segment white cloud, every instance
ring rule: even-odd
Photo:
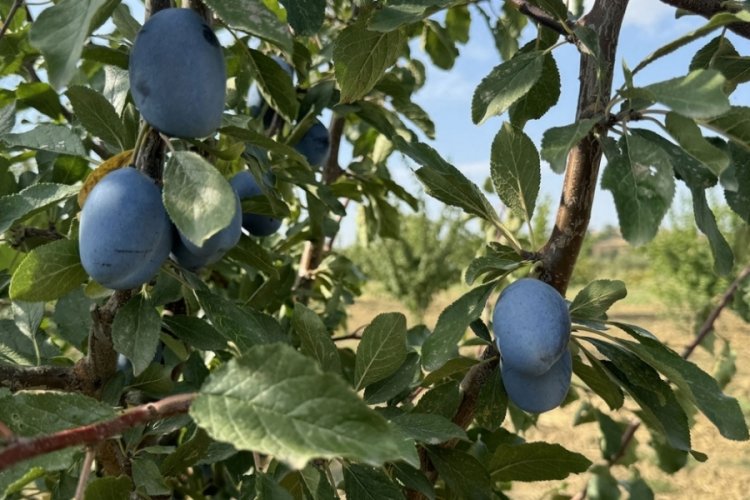
[[[419,91],[419,100],[423,102],[431,100],[437,100],[444,101],[448,100],[455,101],[465,101],[467,95],[472,95],[476,86],[476,82],[471,81],[463,76],[461,72],[453,70],[448,72],[437,70],[433,70],[428,75],[427,82],[423,88]]]
[[[664,21],[673,18],[675,10],[674,8],[658,0],[630,0],[625,14],[624,24],[641,28],[648,31],[654,31]],[[585,0],[585,11],[590,10],[594,3],[594,0]]]

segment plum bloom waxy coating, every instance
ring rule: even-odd
[[[214,133],[220,125],[225,102],[226,86],[226,70],[221,46],[213,31],[194,10],[180,8],[172,8],[159,11],[152,15],[139,31],[130,54],[129,71],[131,92],[136,106],[143,117],[150,125],[167,135],[184,138],[196,138],[208,136]]]
[[[570,338],[571,328],[571,320],[566,302],[553,287],[537,279],[523,278],[505,288],[498,299],[493,312],[493,329],[498,347],[502,355],[503,365],[527,376],[538,376],[547,372],[566,350]]]
[[[504,385],[509,398],[520,408],[525,411],[535,413],[541,413],[557,407],[563,402],[569,390],[572,376],[572,357],[570,352],[566,349],[561,357],[545,373],[535,376],[526,375],[515,370],[504,364],[501,371]]]
[[[125,167],[107,174],[91,191],[82,210],[79,231],[79,250],[82,266],[95,281],[110,289],[123,290],[138,287],[152,279],[168,256],[172,247],[173,227],[162,202],[161,191],[150,177],[131,167]]]

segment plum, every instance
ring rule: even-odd
[[[144,24],[137,36],[130,54],[129,71],[131,92],[136,106],[143,117],[151,126],[168,135],[184,138],[197,138],[212,135],[221,124],[226,92],[226,70],[221,46],[212,30],[199,14],[190,9],[168,8],[157,12]]]
[[[172,249],[172,253],[176,261],[184,268],[193,271],[216,262],[222,258],[224,254],[236,245],[241,237],[242,221],[242,211],[239,197],[235,191],[235,214],[229,225],[206,240],[200,247],[191,242],[179,231]]]
[[[242,225],[250,234],[261,237],[270,235],[278,231],[281,225],[281,220],[268,215],[245,212],[242,216]],[[245,170],[236,174],[229,182],[241,200],[263,195],[261,188],[256,182],[250,171]],[[266,181],[271,181],[267,177]]]
[[[566,348],[561,357],[546,372],[535,376],[522,373],[504,364],[501,370],[503,382],[509,399],[524,411],[535,413],[541,413],[552,409],[560,405],[569,391],[572,374],[572,355]]]
[[[566,302],[553,287],[537,279],[523,278],[505,288],[498,299],[493,312],[493,331],[505,365],[520,373],[530,376],[542,375],[560,358],[567,347],[571,331],[571,320]]]
[[[314,124],[310,127],[299,141],[294,147],[297,151],[303,155],[311,166],[318,167],[322,166],[328,156],[330,149],[330,136],[327,128],[317,119]]]
[[[118,290],[135,288],[151,280],[170,253],[173,227],[162,202],[161,191],[150,177],[131,167],[125,167],[109,173],[92,189],[81,212],[79,231],[79,250],[82,266],[95,281],[108,288]]]

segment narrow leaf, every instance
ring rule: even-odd
[[[708,239],[714,260],[714,271],[719,275],[728,275],[732,271],[734,264],[734,256],[731,248],[719,229],[716,219],[708,204],[705,190],[693,188],[691,191],[693,202],[693,208],[696,224],[700,231],[705,234]]]
[[[581,454],[567,450],[558,444],[552,444],[544,442],[513,444],[502,444],[497,447],[490,461],[489,467],[491,476],[494,481],[533,481],[556,480],[564,479],[570,475],[584,472],[592,465],[591,461]]]
[[[125,129],[115,109],[105,97],[91,88],[80,86],[71,86],[66,93],[70,101],[76,117],[90,134],[103,140],[113,146],[125,150]]]

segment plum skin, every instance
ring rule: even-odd
[[[155,276],[171,250],[173,227],[164,207],[159,187],[146,175],[132,167],[125,167],[106,174],[91,191],[81,212],[79,231],[79,251],[81,262],[85,270],[96,281],[109,289],[122,290],[135,288],[149,281]]]
[[[551,286],[539,280],[531,278],[523,278],[505,288],[498,299],[493,312],[493,329],[498,347],[502,355],[504,365],[525,375],[536,376],[544,374],[562,355],[568,344],[571,331],[571,322],[567,304],[560,294]]]
[[[221,46],[212,30],[194,10],[183,8],[169,8],[157,12],[149,18],[138,33],[130,55],[129,67],[130,87],[135,105],[145,120],[152,126],[167,135],[184,138],[196,138],[212,135],[220,126],[224,107],[226,88],[226,69]]]
[[[305,157],[310,165],[316,167],[320,167],[326,161],[330,151],[330,135],[327,128],[317,119],[314,124],[308,129],[300,140],[293,146],[297,151]]]
[[[242,225],[251,235],[262,237],[271,235],[278,231],[281,225],[282,220],[266,215],[246,212],[242,214]],[[230,181],[230,184],[238,195],[241,200],[258,196],[263,194],[250,171],[246,170],[237,173]]]
[[[236,192],[233,192],[235,200],[235,213],[228,226],[210,237],[199,246],[189,241],[181,232],[177,231],[172,251],[175,260],[184,268],[193,271],[216,262],[222,258],[224,254],[236,245],[241,237],[242,221],[242,211],[239,197]]]
[[[557,407],[563,402],[570,388],[572,373],[572,354],[566,349],[560,358],[546,372],[536,376],[524,374],[504,364],[501,370],[503,382],[508,396],[513,403],[524,411],[535,413],[542,413]]]

